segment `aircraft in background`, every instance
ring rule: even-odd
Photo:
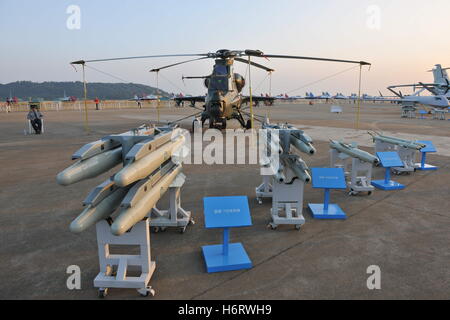
[[[449,100],[450,98],[450,80],[448,75],[447,70],[450,70],[450,68],[442,68],[442,65],[438,64],[433,68],[433,69],[428,71],[433,73],[435,87],[435,91],[439,94],[445,95]]]
[[[70,96],[70,97],[66,95],[66,93],[64,90],[64,97],[56,99],[58,100],[56,101],[65,102],[76,102],[77,100],[78,99],[74,96]]]
[[[404,87],[404,84],[399,86],[391,86],[387,89],[395,94],[396,98],[381,97],[376,100],[380,101],[393,102],[397,103],[401,105],[403,109],[407,110],[411,110],[416,111],[417,106],[421,105],[437,109],[448,109],[450,106],[449,101],[445,95],[439,94],[432,95],[428,96],[421,96],[420,94],[426,90],[432,90],[431,87],[424,87],[420,90],[410,95],[403,95],[401,91],[395,91],[396,88],[400,87]],[[422,86],[425,84],[421,84]]]
[[[332,99],[341,100],[346,100],[349,98],[347,97],[341,93],[337,93],[336,95],[332,97]]]
[[[137,101],[154,101],[158,99],[158,97],[154,95],[147,95],[140,97],[137,95],[135,95],[133,99],[130,100]]]

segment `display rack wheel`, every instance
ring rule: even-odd
[[[302,225],[296,225],[295,228],[298,232],[299,230],[300,232]]]
[[[185,227],[181,227],[180,229],[180,233],[183,234],[186,232],[186,225]]]
[[[278,227],[279,226],[273,223],[269,223],[268,227],[272,230],[276,230]]]
[[[100,288],[98,291],[98,297],[101,298],[105,298],[108,294],[108,288]]]
[[[195,220],[194,219],[190,219],[188,225],[195,225]]]
[[[373,192],[372,191],[368,191],[368,195],[371,196]]]
[[[154,297],[155,295],[155,290],[150,287],[150,286],[142,289],[139,289],[137,290],[139,294],[143,297],[147,297],[150,296]]]

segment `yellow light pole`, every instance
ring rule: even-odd
[[[254,118],[253,107],[252,90],[251,73],[251,58],[252,57],[248,56],[249,75],[249,85],[250,103],[251,123],[251,129],[255,128],[254,127]]]
[[[88,132],[90,131],[88,120],[88,116],[87,99],[87,87],[85,73],[85,64],[83,61],[82,66],[83,77],[84,95],[84,100],[85,118],[85,131]]]

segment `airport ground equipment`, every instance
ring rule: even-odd
[[[181,197],[180,199],[181,187],[184,185],[186,178],[184,174],[180,173],[175,179],[169,187],[169,210],[159,210],[156,206],[152,209],[150,226],[153,227],[155,232],[161,231],[165,231],[169,227],[174,227],[180,229],[181,233],[185,232],[188,225],[191,224],[195,224],[195,222],[191,216],[191,212],[184,210],[181,206]]]
[[[205,261],[207,272],[212,273],[230,271],[236,270],[249,269],[253,267],[252,263],[241,243],[229,243],[230,228],[243,227],[247,227],[252,225],[247,196],[239,196],[237,197],[220,197],[204,198],[205,227],[209,229],[223,229],[223,243],[219,245],[202,246],[202,250]]]
[[[417,108],[416,108],[412,106],[405,106],[401,108],[403,109],[402,110],[401,117],[404,118],[412,119],[416,118],[416,114]]]
[[[303,197],[305,184],[310,182],[311,178],[307,164],[296,154],[291,151],[295,150],[313,155],[316,151],[312,143],[312,139],[302,131],[288,124],[280,125],[271,125],[266,123],[262,125],[267,135],[261,134],[262,142],[266,150],[264,159],[262,159],[261,164],[264,170],[262,170],[263,182],[256,190],[257,201],[261,204],[263,198],[272,198],[271,221],[268,226],[274,230],[280,225],[293,225],[298,231],[305,222],[303,215]]]
[[[433,119],[436,120],[446,120],[447,112],[448,114],[447,110],[439,109],[434,109],[433,112]]]
[[[421,162],[415,164],[417,170],[428,171],[434,170],[438,170],[438,167],[432,165],[426,164],[427,154],[430,153],[434,153],[438,152],[432,141],[416,141],[419,143],[427,145],[425,146],[427,147],[420,149],[421,155]]]
[[[426,117],[424,116],[428,115],[428,112],[425,110],[419,110],[420,117],[418,118],[421,119],[426,119]]]
[[[348,174],[351,180],[347,182],[350,189],[350,195],[356,195],[361,192],[367,192],[370,196],[374,189],[375,188],[371,185],[373,165],[378,165],[379,159],[366,151],[358,149],[356,144],[347,144],[342,142],[330,140],[330,166],[333,168],[338,168],[340,167],[344,169],[347,177],[347,172],[349,160],[351,159],[351,166]]]
[[[336,204],[330,204],[330,189],[346,189],[345,175],[343,168],[312,168],[312,174],[313,188],[324,189],[324,204],[308,204],[309,209],[311,210],[312,214],[315,219],[334,219],[343,220],[347,218],[345,212]]]
[[[134,229],[122,236],[115,236],[111,234],[109,224],[105,219],[96,224],[100,268],[100,272],[94,280],[94,286],[99,289],[99,297],[106,297],[110,288],[132,288],[137,290],[141,296],[155,295],[155,290],[148,284],[155,270],[156,264],[151,260],[150,241],[149,223],[148,219],[144,219],[135,225]],[[114,245],[118,245],[123,246],[127,245],[134,246],[139,246],[139,254],[112,254],[109,247]],[[129,275],[135,271],[135,276]]]
[[[402,167],[403,163],[399,156],[397,152],[377,152],[377,156],[380,160],[382,167],[386,169],[385,172],[385,180],[376,180],[372,181],[372,185],[377,188],[383,190],[389,191],[394,190],[401,190],[405,188],[405,186],[397,182],[391,180],[391,168]]]
[[[397,152],[402,162],[403,166],[394,167],[392,168],[393,172],[397,174],[414,172],[416,170],[415,161],[417,153],[418,151],[427,146],[424,144],[415,142],[415,141],[406,140],[393,137],[384,136],[376,132],[368,132],[373,138],[374,143],[375,141],[375,152],[391,152],[389,151]]]

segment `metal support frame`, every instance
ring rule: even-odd
[[[378,141],[378,139],[375,143],[375,149],[376,153],[381,152],[388,152],[392,151],[398,153],[400,158],[404,165],[404,167],[395,167],[391,168],[394,173],[398,175],[402,173],[410,173],[416,171],[416,166],[415,162],[416,158],[417,150],[410,149],[398,146],[399,145],[391,144],[386,142]]]
[[[100,271],[94,281],[94,286],[99,288],[99,297],[106,297],[109,288],[129,288],[136,289],[141,296],[155,295],[155,291],[148,284],[155,270],[156,266],[155,262],[151,260],[150,242],[149,221],[146,219],[137,224],[127,233],[119,237],[111,234],[110,227],[106,220],[100,221],[96,225]],[[122,254],[110,254],[110,245],[130,245],[139,246],[140,253],[138,255]],[[132,267],[137,267],[138,272],[140,272],[140,276],[128,276],[128,271]]]
[[[279,182],[272,176],[263,176],[263,182],[256,190],[257,201],[261,204],[262,202],[261,198],[272,198],[271,221],[268,226],[273,229],[275,229],[280,225],[294,225],[297,230],[300,230],[301,226],[305,224],[305,219],[303,215],[303,208],[304,182],[299,179],[294,179],[289,185],[283,182]],[[289,169],[285,167],[285,175],[288,180],[292,180],[296,175]]]
[[[155,206],[149,214],[150,219],[151,217],[150,226],[153,227],[155,232],[161,231],[165,231],[169,227],[180,228],[181,233],[185,232],[188,225],[196,223],[192,218],[191,213],[192,212],[184,210],[181,206],[181,196],[180,198],[181,188],[185,182],[185,175],[181,172],[175,179],[172,183],[169,188],[169,210],[161,210],[156,207]]]
[[[274,177],[265,175],[264,177],[263,175],[263,181],[261,185],[260,186],[256,188],[256,194],[257,200],[259,204],[262,204],[262,199],[265,198],[272,198],[273,196],[273,189],[272,182],[273,178]]]
[[[438,109],[434,109],[433,112],[433,119],[436,120],[446,120],[447,110]]]
[[[402,108],[402,112],[401,117],[404,118],[412,119],[416,118],[416,114],[417,108],[415,107],[409,106],[405,106],[403,107]]]
[[[373,167],[372,163],[365,162],[357,158],[353,158],[345,154],[341,153],[335,149],[330,149],[330,164],[332,168],[344,168],[345,176],[350,178],[347,184],[350,189],[349,195],[356,195],[361,192],[367,192],[370,196],[375,188],[371,185],[372,179],[372,175]],[[351,162],[347,161],[351,158]]]

